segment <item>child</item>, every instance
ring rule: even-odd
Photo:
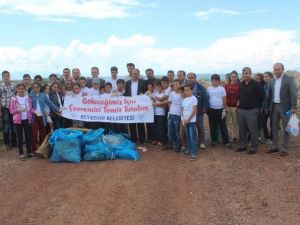
[[[168,100],[169,109],[168,122],[168,145],[166,146],[166,150],[173,149],[175,149],[175,153],[180,151],[180,136],[179,131],[180,133],[181,112],[182,101],[183,99],[181,95],[180,87],[180,83],[177,79],[172,82],[174,90],[170,94]]]
[[[144,142],[151,144],[149,143],[153,143],[155,139],[155,128],[154,123],[146,123],[147,136],[147,140]],[[145,94],[150,97],[152,101],[154,101],[153,96],[154,89],[154,85],[153,81],[148,81],[147,84],[147,90]]]
[[[112,93],[112,83],[108,82],[106,82],[104,86],[104,93],[102,93],[102,96],[109,97],[113,96],[112,95],[111,91]]]
[[[228,132],[226,124],[226,92],[224,87],[220,86],[220,76],[217,74],[213,74],[211,77],[211,83],[212,85],[207,88],[207,92],[209,97],[209,106],[208,113],[210,130],[211,136],[212,146],[216,145],[218,141],[218,128],[220,128],[222,136],[223,142],[226,146],[230,148],[231,147],[231,143],[229,141]]]
[[[271,133],[268,128],[268,120],[270,117],[270,111],[268,101],[269,94],[271,86],[270,85],[273,78],[273,74],[270,72],[265,72],[263,76],[264,82],[265,82],[264,87],[265,96],[263,101],[260,113],[261,115],[262,123],[262,127],[264,135],[264,142],[268,144],[271,144],[271,137],[272,137]]]
[[[82,95],[80,87],[80,84],[78,83],[74,83],[73,86],[73,97],[81,96],[79,97],[83,96]],[[77,120],[72,120],[73,126],[74,127],[84,127],[84,125],[83,121]]]
[[[157,130],[154,134],[154,141],[151,143],[156,146],[161,147],[163,146],[164,138],[165,116],[166,110],[165,108],[167,104],[167,100],[160,101],[165,97],[165,93],[163,91],[162,85],[160,81],[156,81],[154,85],[155,90],[152,95],[154,100],[153,107],[154,105],[154,124]]]
[[[66,85],[66,91],[65,96],[69,96],[73,95],[73,83],[72,79],[68,79],[66,82],[65,87]]]
[[[53,127],[53,122],[50,116],[50,107],[47,105],[45,105],[45,110],[47,118],[47,123],[45,128],[46,132],[46,134],[49,134],[51,131],[51,127]],[[50,89],[50,88],[48,84],[44,84],[42,87],[42,90],[43,88],[45,94],[50,101],[49,97]]]
[[[19,152],[21,161],[26,159],[26,157],[23,151],[23,129],[25,134],[26,149],[26,153],[27,157],[35,157],[31,150],[31,138],[30,125],[32,117],[32,102],[28,95],[26,95],[26,86],[22,83],[21,83],[17,85],[17,95],[11,99],[10,108],[10,112],[13,116],[13,120],[17,135],[18,145]]]
[[[100,79],[98,78],[93,78],[92,81],[92,86],[89,90],[89,91],[88,95],[91,96],[95,96],[100,95]]]
[[[39,135],[39,139],[40,143],[42,143],[45,137],[45,127],[47,120],[46,112],[45,110],[45,106],[47,105],[53,110],[60,113],[60,109],[56,106],[46,97],[45,93],[40,92],[41,87],[40,83],[34,81],[33,86],[33,90],[31,94],[30,93],[30,97],[32,101],[32,106],[34,114],[33,113],[32,132],[32,150],[34,154],[37,149],[37,143],[38,133]]]
[[[50,101],[60,109],[64,108],[63,107],[62,99],[59,93],[60,85],[60,83],[58,82],[53,82],[50,86],[50,90],[49,97]],[[54,130],[57,129],[62,128],[63,126],[63,118],[58,114],[54,111],[53,110],[51,111],[50,109],[50,115],[53,122]]]
[[[117,87],[113,92],[113,96],[123,96],[125,92],[125,81],[122,79],[118,79],[117,82]]]
[[[185,97],[182,102],[182,122],[184,126],[186,135],[187,146],[187,150],[183,153],[189,155],[190,153],[190,160],[193,160],[192,161],[196,159],[196,149],[197,151],[196,142],[197,144],[196,137],[196,120],[197,106],[198,102],[196,97],[194,96],[193,95],[193,88],[192,84],[188,84],[184,86],[184,89]]]
[[[86,87],[87,81],[85,77],[83,76],[82,75],[79,79],[80,89],[80,93],[81,91],[82,96],[87,96],[89,92],[89,89],[90,88]]]

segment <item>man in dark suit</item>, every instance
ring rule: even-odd
[[[125,92],[124,96],[131,96],[129,97],[135,96],[146,93],[146,81],[142,79],[139,78],[139,71],[138,69],[134,69],[131,75],[131,79],[126,82],[125,87]],[[139,134],[139,142],[143,144],[145,140],[145,128],[144,123],[131,123],[133,124],[129,124],[130,135],[133,142],[137,142],[137,137]],[[138,130],[138,134],[137,136],[137,132]]]
[[[87,80],[87,84],[85,85],[89,88],[92,88],[92,84],[93,82],[92,83],[93,78],[99,78],[100,82],[100,85],[101,87],[105,85],[105,80],[104,80],[100,78],[99,77],[100,72],[98,67],[93,67],[92,66],[91,71],[92,78],[88,78]]]
[[[287,76],[284,72],[284,65],[281,63],[276,63],[273,67],[273,71],[275,78],[271,83],[271,88],[269,94],[269,100],[268,100],[270,107],[272,121],[272,125],[273,143],[271,148],[268,153],[280,152],[281,156],[288,156],[289,138],[289,134],[285,130],[285,129],[292,114],[296,113],[297,105],[297,91],[295,83],[293,78]],[[283,127],[284,136],[282,146],[279,145],[279,125],[281,119]]]

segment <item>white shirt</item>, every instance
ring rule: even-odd
[[[168,101],[171,102],[170,108],[169,111],[170,114],[175,115],[181,116],[181,111],[182,101],[183,101],[182,97],[180,93],[175,93],[175,91],[172,91],[169,96]]]
[[[36,111],[39,116],[42,116],[42,114],[39,102],[39,94],[37,94],[37,107]]]
[[[88,96],[91,96],[100,95],[100,91],[98,89],[90,88],[88,94]]]
[[[27,109],[28,101],[28,97],[26,96],[20,97],[22,96],[17,96],[17,100],[20,106],[21,107]],[[27,111],[23,112],[21,112],[21,114],[22,120],[26,120],[27,118]]]
[[[138,93],[138,81],[135,81],[131,80],[131,96],[136,96],[138,95],[137,91]]]
[[[213,109],[222,109],[224,108],[223,99],[226,95],[226,91],[224,87],[220,86],[216,87],[211,86],[207,88],[207,90],[209,98],[209,107]]]
[[[83,87],[85,88],[81,88],[80,91],[81,94],[87,94],[88,96],[89,92],[89,88],[87,87]]]
[[[190,115],[191,116],[193,109],[194,106],[198,107],[197,106],[198,101],[197,98],[194,96],[190,96],[192,97],[187,97],[183,99],[182,104],[182,118],[185,120],[189,119]],[[190,122],[196,122],[196,112],[195,115],[191,118]]]
[[[66,91],[66,96],[72,96],[73,95],[73,91]]]
[[[115,80],[111,78],[107,78],[109,79],[105,80],[106,83],[109,82],[112,84],[112,91],[116,90],[117,88],[117,80],[119,79],[115,79]]]
[[[62,104],[60,96],[56,91],[57,99],[58,97],[59,106],[60,110],[62,108]]]
[[[156,107],[154,107],[154,115],[165,115],[165,108],[158,106]],[[152,92],[152,97],[156,97],[163,98],[165,96],[164,92],[158,93],[160,92],[154,92],[153,94]],[[162,101],[156,100],[155,99],[155,103],[159,103]]]
[[[281,103],[280,98],[280,92],[282,80],[283,75],[279,76],[281,77],[275,79],[274,92],[274,97],[273,102],[276,103]]]
[[[172,88],[170,86],[166,89],[162,91],[165,93],[165,95],[169,96],[172,91]]]

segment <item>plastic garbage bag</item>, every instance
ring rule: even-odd
[[[120,144],[125,140],[127,139],[123,136],[125,135],[120,134],[110,133],[111,134],[104,135],[103,138],[103,142],[111,146],[114,145],[118,145]]]
[[[293,114],[290,119],[286,127],[286,132],[287,132],[292,135],[294,136],[298,136],[299,134],[299,120],[296,115],[297,114]]]
[[[54,131],[49,140],[49,144],[51,145],[53,150],[50,159],[51,162],[64,162],[79,163],[81,160],[81,146],[80,137],[83,133],[84,132],[77,130],[63,129],[59,129],[55,131]]]
[[[97,161],[112,160],[115,158],[114,153],[111,147],[106,144],[102,142],[94,145],[85,145],[84,149],[83,150],[83,160],[88,161]]]
[[[103,141],[102,139],[104,134],[104,131],[106,131],[102,128],[100,128],[96,130],[91,130],[84,134],[81,139],[83,145],[84,144],[97,144]]]
[[[135,161],[140,159],[140,157],[139,152],[133,149],[117,149],[119,150],[114,150],[116,160],[117,159],[130,159]]]

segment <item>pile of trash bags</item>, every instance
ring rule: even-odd
[[[113,133],[105,134],[105,130],[101,128],[96,130],[91,130],[86,133],[80,130],[76,130],[60,128],[54,131],[51,135],[48,140],[49,145],[52,152],[50,159],[51,162],[63,162],[80,163],[80,161],[99,161],[119,159],[128,159],[136,161],[140,159],[139,153],[135,150],[137,145],[127,139],[126,135]]]

